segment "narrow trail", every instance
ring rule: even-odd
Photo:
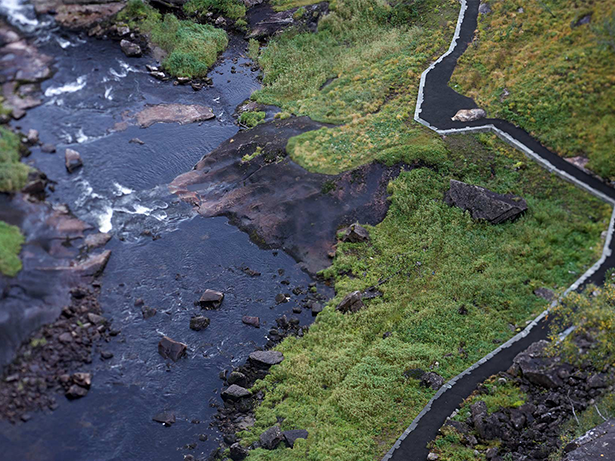
[[[477,26],[480,0],[461,0],[461,8],[454,37],[448,50],[422,74],[414,119],[420,123],[442,135],[477,132],[493,132],[506,142],[519,150],[548,170],[610,204],[615,206],[615,190],[600,180],[579,169],[543,146],[525,131],[504,120],[488,118],[466,123],[451,120],[458,110],[476,108],[476,104],[472,99],[459,94],[448,86],[459,57],[463,54],[472,40]],[[545,310],[521,332],[445,384],[429,402],[384,457],[382,461],[421,461],[426,459],[429,452],[426,445],[435,438],[446,419],[476,387],[482,381],[494,374],[509,368],[514,357],[534,342],[547,337],[548,331]],[[615,266],[613,233],[615,217],[615,208],[610,221],[602,257],[565,291],[564,296],[588,283],[602,284],[607,270]]]

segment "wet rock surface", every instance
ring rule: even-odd
[[[175,361],[179,360],[181,358],[186,354],[187,346],[186,344],[176,341],[166,336],[164,336],[158,344],[158,352],[163,358],[168,359]]]
[[[178,176],[170,185],[170,190],[189,203],[203,216],[228,216],[234,224],[251,235],[254,241],[264,247],[283,248],[311,272],[316,272],[330,265],[329,253],[332,249],[339,228],[357,221],[374,225],[383,219],[388,209],[387,190],[388,182],[396,177],[405,166],[387,167],[378,163],[373,163],[336,176],[310,173],[288,158],[285,150],[288,139],[304,132],[321,128],[322,124],[312,121],[307,116],[283,120],[277,120],[259,125],[251,130],[241,132],[215,149],[196,164],[194,170]],[[261,154],[247,162],[242,161],[242,157],[254,154],[259,147]],[[326,191],[329,184],[334,184],[333,190]]]
[[[211,119],[215,117],[211,109],[205,106],[193,104],[188,105],[180,104],[159,104],[157,105],[149,105],[134,115],[137,123],[141,128],[146,128],[156,123],[175,123],[184,124],[207,120]]]
[[[485,220],[492,224],[499,224],[506,221],[514,221],[527,210],[527,204],[522,198],[511,194],[498,194],[482,187],[464,183],[456,180],[450,180],[450,187],[445,196],[445,202],[451,206],[456,206],[471,213],[472,218],[479,220]]]

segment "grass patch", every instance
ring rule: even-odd
[[[266,115],[265,111],[248,111],[242,113],[239,118],[239,123],[248,127],[251,128],[259,124],[264,122]]]
[[[205,77],[209,69],[215,62],[219,53],[225,49],[228,43],[228,37],[224,31],[207,24],[198,24],[189,20],[180,20],[172,14],[161,15],[157,10],[139,0],[130,0],[127,5],[117,16],[118,21],[127,22],[132,28],[137,27],[144,33],[148,34],[152,42],[168,53],[162,64],[165,71],[174,76],[196,78]]]
[[[18,227],[10,225],[0,220],[0,273],[12,277],[16,275],[22,268],[22,264],[19,255],[21,247],[24,242],[24,238]]]
[[[19,136],[4,127],[0,127],[0,192],[11,192],[19,190],[25,185],[31,168],[21,162],[21,145]]]
[[[536,2],[528,2],[517,0],[503,0],[491,3],[492,13],[480,16],[477,39],[460,59],[451,82],[452,87],[472,97],[493,116],[504,118],[524,128],[556,152],[567,157],[581,155],[589,157],[588,167],[603,177],[615,178],[615,156],[612,149],[615,144],[615,4],[610,0],[595,0],[589,3],[566,0],[547,0]],[[592,14],[591,24],[570,26],[588,14]]]
[[[203,19],[207,13],[213,13],[233,20],[237,20],[245,17],[246,11],[245,5],[239,0],[191,0],[182,7],[186,13]]]

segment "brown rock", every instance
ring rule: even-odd
[[[66,149],[65,154],[65,165],[68,172],[71,173],[77,169],[83,166],[83,163],[79,153],[72,149]]]
[[[209,289],[207,289],[202,295],[198,302],[201,308],[210,310],[219,308],[224,298],[224,294],[221,292]]]
[[[335,309],[343,313],[355,313],[365,307],[362,301],[361,291],[355,291],[345,296]]]
[[[175,341],[165,335],[160,341],[158,345],[158,351],[161,356],[166,359],[170,359],[174,361],[178,360],[185,354],[187,349],[187,345],[180,342]]]
[[[258,328],[260,327],[260,321],[259,317],[247,316],[243,316],[242,318],[242,322],[247,325],[249,325]]]

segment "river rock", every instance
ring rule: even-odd
[[[85,242],[86,246],[90,249],[97,248],[103,246],[111,239],[112,235],[109,233],[93,233],[95,234],[90,234],[86,237]]]
[[[73,338],[70,332],[64,332],[66,333],[62,333],[58,338],[61,343],[69,343],[73,341]]]
[[[213,111],[207,106],[192,104],[194,105],[174,104],[167,104],[149,105],[135,115],[137,123],[144,129],[156,123],[171,123],[175,122],[181,124],[187,124],[211,119],[215,117]]]
[[[161,423],[166,426],[170,426],[176,422],[176,419],[175,414],[169,411],[164,411],[155,415],[152,419],[152,420],[156,422]]]
[[[499,224],[506,221],[512,221],[516,219],[527,210],[527,204],[522,198],[511,194],[498,194],[482,187],[468,184],[455,180],[451,180],[449,189],[445,195],[445,201],[448,205],[457,207],[470,212],[472,218],[478,220],[482,219],[487,221],[492,224]]]
[[[69,387],[65,394],[67,398],[72,399],[76,399],[81,398],[86,396],[89,390],[85,388],[75,384],[74,384]]]
[[[73,382],[79,386],[88,389],[90,388],[92,379],[92,375],[89,373],[79,372],[73,374],[72,377]]]
[[[453,121],[468,122],[475,121],[486,117],[486,113],[484,109],[478,108],[473,109],[467,109],[459,110],[452,118]]]
[[[250,391],[236,384],[232,384],[226,389],[221,393],[221,397],[225,400],[232,400],[236,401],[245,398],[250,397],[251,395]]]
[[[283,436],[280,427],[276,425],[271,427],[261,434],[259,438],[260,443],[261,447],[268,450],[272,450],[276,448],[280,443],[283,439]]]
[[[83,166],[83,163],[80,154],[76,151],[72,149],[66,149],[65,154],[65,165],[68,172],[71,173],[77,169]]]
[[[312,302],[310,306],[311,308],[311,312],[312,316],[317,316],[321,311],[322,313],[323,308],[322,304],[321,304],[317,302]]]
[[[480,3],[479,7],[478,12],[480,15],[486,15],[492,12],[490,5],[487,3]]]
[[[336,309],[342,313],[355,313],[365,307],[362,301],[361,291],[355,291],[348,294],[343,299],[338,305]]]
[[[242,318],[242,322],[247,325],[254,326],[252,327],[260,328],[260,321],[259,317],[249,316],[243,316]]]
[[[307,439],[309,434],[307,430],[300,429],[296,430],[288,430],[282,432],[283,437],[287,445],[291,448],[293,448],[295,443],[297,439]]]
[[[219,308],[224,298],[224,294],[221,292],[209,289],[207,289],[202,295],[198,302],[202,309],[210,310]]]
[[[249,359],[255,364],[260,366],[269,367],[280,363],[285,359],[282,353],[278,351],[270,351],[257,351],[253,352],[249,355]]]
[[[249,450],[246,448],[242,446],[237,442],[230,446],[229,453],[230,458],[234,461],[240,461],[244,459],[248,456]]]
[[[237,371],[232,371],[229,375],[227,379],[228,384],[230,385],[235,384],[239,386],[244,387],[247,385],[248,381],[246,375],[242,373]]]
[[[195,331],[200,331],[208,327],[210,323],[210,319],[204,316],[195,316],[190,319],[190,329],[194,330]]]
[[[35,145],[39,143],[39,135],[38,131],[34,129],[29,129],[27,135],[27,142],[32,145]]]
[[[44,153],[49,153],[49,154],[57,152],[56,151],[56,147],[52,144],[46,143],[41,146],[41,151]]]
[[[106,323],[106,319],[104,317],[97,314],[92,313],[88,313],[87,316],[89,322],[95,325],[102,325]]]
[[[97,254],[89,255],[87,259],[81,262],[73,268],[80,272],[84,276],[88,276],[95,277],[101,274],[106,266],[111,255],[111,250],[106,250],[102,252]]]
[[[185,354],[187,349],[187,345],[183,343],[175,341],[165,335],[160,341],[158,345],[158,351],[161,356],[166,359],[170,359],[174,361],[178,360]]]
[[[357,223],[355,223],[346,228],[341,237],[341,241],[346,242],[355,243],[366,242],[370,239],[368,231]]]
[[[141,47],[137,44],[125,39],[121,39],[120,46],[125,55],[129,57],[137,57],[141,56],[142,52]]]

